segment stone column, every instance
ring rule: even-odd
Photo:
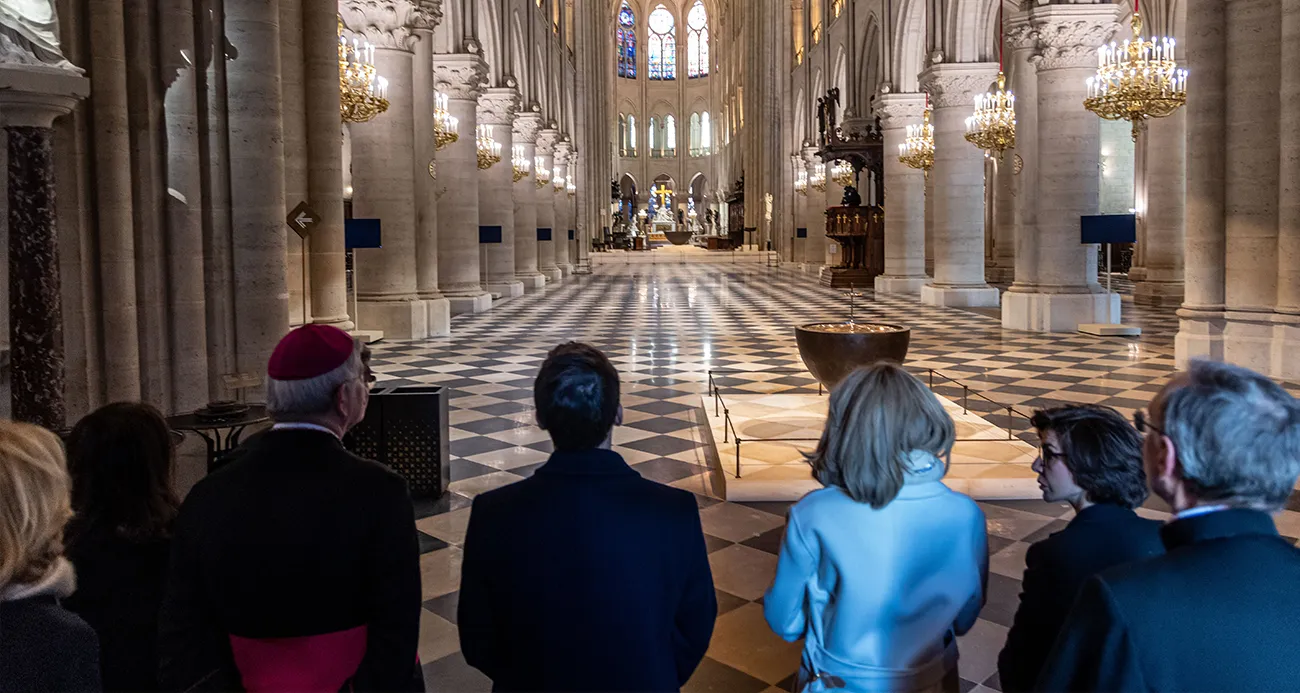
[[[970,115],[975,94],[986,92],[997,73],[996,65],[988,63],[941,63],[926,70],[921,76],[922,83],[932,96],[936,146],[935,163],[931,175],[934,185],[931,201],[934,206],[934,279],[921,288],[921,302],[933,305],[994,307],[999,304],[999,291],[986,283],[984,264],[984,156],[982,151],[965,141],[965,119]]]
[[[1300,331],[1300,10],[1293,2],[1282,5],[1280,103],[1279,126],[1280,169],[1279,188],[1278,288],[1270,372],[1275,377],[1293,380],[1300,379]]]
[[[478,172],[480,228],[499,227],[501,242],[480,244],[485,264],[481,275],[485,277],[487,290],[504,298],[522,296],[524,291],[523,283],[515,279],[515,256],[512,153],[513,138],[512,129],[519,97],[514,87],[486,89],[478,103],[478,123],[492,126],[494,139],[501,145],[502,160],[488,169]]]
[[[537,244],[538,270],[552,283],[560,281],[564,275],[557,265],[554,242],[557,222],[553,197],[553,186],[549,183],[536,189]],[[560,134],[557,130],[549,128],[539,132],[536,147],[537,155],[541,161],[541,168],[553,172],[555,148],[559,142]]]
[[[445,148],[439,155],[438,238],[438,272],[441,291],[450,301],[452,315],[483,312],[491,308],[491,295],[482,289],[480,275],[479,220],[479,189],[475,138],[478,101],[486,75],[486,66],[479,54],[437,54],[434,59],[435,87],[447,95],[449,113],[459,119],[459,139]]]
[[[928,278],[925,272],[925,225],[925,173],[899,162],[899,147],[906,139],[906,125],[921,125],[925,106],[924,94],[884,94],[877,100],[876,113],[881,119],[884,158],[885,260],[884,274],[875,277],[875,291],[885,293],[918,294]]]
[[[540,113],[531,112],[518,115],[513,126],[513,137],[515,144],[522,145],[524,155],[530,166],[530,174],[513,183],[515,279],[523,283],[526,292],[541,289],[547,280],[538,269],[537,240],[538,217],[536,200],[540,193],[535,185],[536,171],[532,168],[537,152],[536,144],[541,123]]]
[[[438,278],[438,227],[436,181],[436,145],[433,129],[435,95],[432,60],[433,56],[434,30],[442,18],[442,0],[417,0],[414,30],[417,40],[414,49],[414,61],[412,77],[414,88],[413,124],[415,147],[412,159],[415,214],[416,275],[417,297],[425,303],[429,336],[450,335],[450,303],[440,292]]]
[[[1176,361],[1181,366],[1194,357],[1222,360],[1223,356],[1225,253],[1226,237],[1224,231],[1225,193],[1223,163],[1226,157],[1225,118],[1226,62],[1226,0],[1201,0],[1188,6],[1186,60],[1196,89],[1189,89],[1187,109],[1187,140],[1196,144],[1187,150],[1187,171],[1185,229],[1185,293],[1183,306],[1178,312],[1180,328],[1175,340]]]
[[[88,94],[89,81],[80,75],[80,70],[69,65],[63,70],[36,71],[9,62],[0,67],[0,115],[8,140],[8,234],[9,328],[11,355],[11,415],[14,420],[36,424],[58,432],[66,423],[64,388],[65,371],[53,152],[54,118],[69,113],[77,101]]]
[[[571,202],[567,195],[566,190],[572,168],[573,148],[567,135],[555,146],[553,172],[566,182],[557,189],[552,185],[552,200],[555,206],[555,212],[553,242],[556,265],[565,277],[570,276],[574,270],[569,257],[569,244],[568,231],[572,226]]]
[[[340,7],[346,25],[374,46],[377,72],[389,80],[389,110],[368,122],[351,124],[353,209],[356,218],[380,218],[382,248],[353,250],[358,302],[356,319],[359,329],[380,331],[388,338],[421,339],[429,336],[427,306],[417,297],[414,180],[413,78],[416,8],[411,2],[397,2],[388,6],[388,13],[360,0],[350,0]]]
[[[1096,49],[1115,32],[1115,5],[1042,5],[1031,10],[1030,21],[1038,35],[1038,50],[1032,61],[1037,70],[1037,114],[1039,122],[1049,124],[1027,135],[1037,138],[1038,153],[1037,218],[1037,268],[1031,276],[1016,275],[1016,282],[1003,298],[1002,323],[1005,328],[1041,331],[1074,331],[1083,323],[1119,323],[1120,295],[1105,293],[1097,282],[1097,247],[1079,243],[1079,217],[1097,213],[1100,187],[1098,172],[1100,134],[1098,117],[1079,106],[1086,95],[1086,79],[1096,71]]]
[[[1182,304],[1184,293],[1184,212],[1186,195],[1186,111],[1184,107],[1168,117],[1150,121],[1144,134],[1145,187],[1146,191],[1143,224],[1146,236],[1142,239],[1143,265],[1142,279],[1134,284],[1134,303],[1164,306],[1176,306]]]
[[[282,117],[279,66],[278,6],[258,0],[227,0],[225,7],[226,38],[239,52],[239,59],[226,62],[228,117],[229,166],[232,173],[230,201],[232,234],[231,259],[234,270],[233,294],[234,300],[235,367],[239,373],[264,374],[269,355],[289,327],[286,272],[286,214],[282,135]]]
[[[989,281],[1001,284],[1009,284],[1014,280],[1015,268],[1015,209],[1016,205],[1014,164],[1016,153],[1014,147],[1004,151],[1000,158],[995,157],[992,161],[994,170],[993,211],[993,254],[991,263],[986,272],[986,277]]]
[[[1037,50],[1037,32],[1029,21],[1029,16],[1026,11],[1008,19],[1005,37],[1006,44],[1011,50],[1010,84],[1016,97],[1017,141],[1012,160],[1015,200],[1013,216],[1014,258],[1013,284],[1024,281],[1032,286],[1038,266],[1037,198],[1038,180],[1038,75],[1032,62]],[[1014,169],[1018,162],[1020,170],[1017,174]]]
[[[807,273],[817,275],[826,262],[827,248],[826,226],[825,221],[826,193],[817,191],[809,185],[806,216],[808,235],[805,244],[803,270]],[[809,146],[803,149],[803,159],[810,181],[821,165],[821,161],[816,155],[817,148]]]
[[[806,263],[807,253],[808,237],[798,238],[797,231],[802,227],[807,235],[809,224],[809,191],[805,190],[802,194],[796,193],[794,197],[794,222],[796,227],[792,241],[791,262],[801,264]],[[800,171],[804,171],[806,176],[807,168],[801,155],[795,153],[792,157],[792,169],[796,178]]]

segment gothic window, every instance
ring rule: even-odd
[[[688,152],[690,156],[697,157],[701,155],[701,121],[699,113],[691,113],[689,124],[689,147]]]
[[[628,156],[633,157],[637,156],[637,129],[635,115],[628,114],[627,119],[627,128]]]
[[[660,139],[657,135],[656,131],[659,127],[657,118],[652,116],[649,120],[647,144],[651,157],[656,157],[660,156],[658,149]]]
[[[674,116],[669,115],[664,118],[664,131],[663,148],[665,156],[671,157],[676,155],[676,144],[677,140],[676,131],[676,124]]]
[[[676,41],[675,20],[671,12],[661,3],[650,14],[648,20],[648,48],[647,77],[652,80],[673,80],[676,76]]]
[[[711,152],[712,144],[711,121],[709,112],[705,111],[702,115],[701,120],[701,149],[703,154],[707,154]]]
[[[688,37],[688,78],[703,77],[709,75],[709,33],[707,19],[707,12],[702,0],[697,0],[687,15]]]
[[[628,157],[627,127],[627,123],[625,115],[621,113],[618,116],[618,145],[620,149],[620,156]]]
[[[625,1],[619,12],[616,38],[617,52],[617,73],[620,78],[636,79],[637,65],[635,23],[635,15],[629,5]]]

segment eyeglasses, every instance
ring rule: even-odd
[[[1162,436],[1167,436],[1166,432],[1150,423],[1143,410],[1139,409],[1133,413],[1133,422],[1137,432],[1145,434],[1148,430],[1153,431]]]

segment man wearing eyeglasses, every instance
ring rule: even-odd
[[[1294,644],[1300,626],[1300,550],[1279,535],[1271,515],[1287,504],[1300,474],[1300,404],[1273,381],[1242,367],[1195,360],[1186,371],[1175,376],[1154,398],[1147,413],[1138,412],[1134,423],[1144,435],[1143,459],[1151,489],[1171,506],[1174,516],[1160,531],[1166,555],[1106,571],[1086,582],[1037,684],[1044,691],[1293,691],[1300,683],[1300,651]]]

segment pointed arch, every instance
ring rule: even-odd
[[[653,80],[676,80],[676,20],[672,12],[661,2],[647,17],[647,78]]]
[[[616,35],[616,65],[617,75],[622,78],[636,79],[637,73],[637,49],[636,26],[636,14],[626,0],[621,5],[617,18]]]
[[[688,42],[687,48],[688,78],[708,77],[710,55],[708,17],[707,10],[702,0],[696,0],[687,15]]]

